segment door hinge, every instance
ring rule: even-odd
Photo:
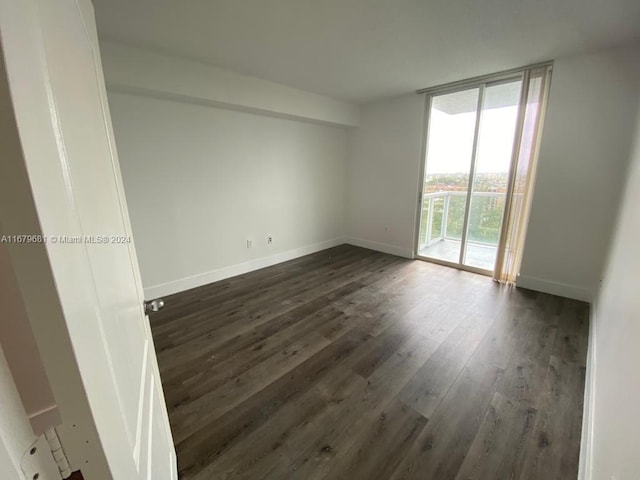
[[[37,440],[32,443],[23,454],[20,464],[22,472],[27,480],[58,480],[62,479],[61,473],[57,466],[48,443],[44,435],[41,435]]]
[[[66,479],[70,477],[72,472],[70,467],[69,462],[56,430],[52,427],[45,431],[45,437],[50,447],[54,459],[57,465],[62,478]]]

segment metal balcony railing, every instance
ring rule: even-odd
[[[420,233],[420,248],[426,248],[442,240],[448,240],[461,241],[467,192],[468,191],[441,191],[424,194]],[[471,196],[471,208],[472,214],[470,218],[468,239],[469,243],[491,246],[497,246],[499,239],[502,213],[504,210],[505,192],[473,192]]]

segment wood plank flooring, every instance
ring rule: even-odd
[[[588,328],[588,304],[539,293],[500,286],[489,278],[419,261],[413,261],[347,245],[342,246],[164,298],[166,309],[152,316],[151,324],[176,447],[180,479],[347,479],[351,480],[422,479],[573,479],[577,477]]]

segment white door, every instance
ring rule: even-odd
[[[141,283],[108,108],[92,6],[89,0],[0,0],[0,22],[3,49],[17,126],[34,203],[67,329],[97,433],[109,470],[102,478],[121,480],[149,479],[160,480],[177,478],[175,454],[150,329],[144,311]]]

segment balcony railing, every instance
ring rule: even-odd
[[[419,243],[421,250],[443,240],[461,241],[467,193],[466,191],[441,191],[424,194]],[[471,196],[469,224],[467,239],[469,243],[491,246],[497,246],[499,239],[505,200],[505,192],[473,192]]]

